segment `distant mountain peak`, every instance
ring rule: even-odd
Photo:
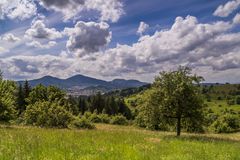
[[[50,85],[59,87],[60,88],[65,89],[70,92],[71,95],[73,91],[76,96],[77,94],[81,95],[83,91],[85,93],[83,94],[94,93],[95,91],[99,91],[106,92],[121,89],[137,87],[139,87],[147,84],[147,83],[136,80],[115,79],[111,81],[107,81],[94,78],[79,74],[73,76],[66,79],[62,79],[48,75],[38,79],[30,80],[29,79],[29,84],[33,87],[39,84],[45,85],[46,86],[50,86]],[[19,81],[19,83],[23,83],[23,81]]]

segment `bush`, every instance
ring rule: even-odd
[[[90,117],[89,115],[89,120],[94,123],[101,123],[102,121],[100,117],[98,117],[100,116],[95,113],[93,113],[93,115],[92,113]]]
[[[97,116],[101,119],[101,123],[109,124],[111,119],[109,116],[110,115],[105,114],[101,114]]]
[[[127,118],[121,115],[117,115],[112,117],[110,122],[111,124],[122,125],[127,125],[128,123],[127,119],[125,119]]]
[[[62,107],[55,103],[45,102],[38,102],[34,104],[27,106],[27,108],[24,114],[24,122],[27,124],[39,126],[44,127],[53,127],[66,128],[73,118],[72,114],[64,109],[64,107]]]
[[[89,120],[84,117],[80,118],[74,118],[74,120],[70,123],[68,127],[71,128],[86,129],[94,129],[95,127]]]
[[[218,118],[211,126],[212,130],[217,133],[228,133],[238,131],[240,128],[240,119],[237,115],[226,113],[228,114],[223,115],[219,117]]]
[[[90,112],[85,112],[83,116],[84,117],[87,119],[89,119],[91,117],[92,113]]]

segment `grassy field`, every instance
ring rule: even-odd
[[[240,160],[240,133],[219,135],[209,134],[203,135],[187,134],[183,134],[181,138],[177,138],[174,133],[162,132],[156,132],[148,131],[131,127],[125,127],[106,125],[97,125],[97,130],[75,130],[45,129],[26,127],[13,127],[7,128],[2,126],[0,129],[0,159],[3,160],[91,160],[171,160]]]

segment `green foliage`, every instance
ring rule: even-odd
[[[98,117],[100,116],[95,113],[94,113],[92,114],[91,115],[89,118],[90,121],[94,123],[101,123],[102,121],[100,117]]]
[[[231,113],[225,113],[224,115],[224,113],[216,119],[211,126],[212,130],[217,133],[228,133],[238,131],[240,130],[240,114],[239,116],[236,112],[235,114]]]
[[[27,99],[28,104],[33,104],[37,102],[41,102],[45,101],[52,102],[56,102],[61,105],[64,104],[65,100],[65,96],[66,96],[65,92],[64,92],[58,88],[53,86],[46,87],[40,84],[33,88],[29,95],[29,97]]]
[[[15,109],[16,101],[16,96],[15,98],[16,90],[16,85],[13,81],[3,80],[1,76],[0,77],[0,121],[3,121],[7,122],[15,118],[16,114],[16,107]]]
[[[56,103],[54,103],[46,101],[44,102],[37,102],[28,106],[24,114],[24,120],[26,124],[34,125],[44,127],[53,127],[66,128],[73,118],[72,114],[69,112],[64,108]]]
[[[196,126],[200,127],[203,120],[203,100],[201,96],[201,89],[199,85],[202,79],[203,78],[191,74],[191,70],[189,68],[181,67],[176,71],[168,72],[161,72],[159,76],[155,78],[155,82],[150,90],[146,92],[143,102],[139,110],[139,114],[137,118],[137,123],[141,126],[145,126],[151,129],[164,129],[168,128],[167,124],[171,126],[176,123],[177,135],[180,135],[181,129],[183,124],[187,125],[186,126],[187,130],[192,130]]]
[[[72,120],[68,127],[70,128],[85,129],[93,129],[95,128],[94,124],[92,124],[90,120],[89,120],[84,117],[80,118],[76,118],[76,116],[73,121]]]
[[[112,116],[110,123],[116,125],[127,125],[128,123],[127,119],[125,119],[127,118],[121,115],[115,115],[117,116]]]
[[[105,114],[100,114],[97,116],[101,119],[101,123],[109,124],[111,119],[111,117],[109,115]]]
[[[240,99],[239,95],[236,99],[236,104],[239,105],[240,105]]]
[[[18,88],[17,97],[17,106],[16,104],[17,107],[18,115],[20,115],[24,112],[26,108],[25,107],[24,94],[23,89],[21,83]]]
[[[67,100],[64,101],[66,101],[66,105],[65,105],[68,111],[72,113],[73,115],[77,116],[78,115],[80,111],[79,112],[78,104],[75,98],[74,100],[74,97],[70,96],[69,95]]]
[[[86,99],[82,97],[79,97],[78,100],[78,104],[77,102],[78,109],[81,115],[82,114],[83,115],[87,110],[88,108]]]
[[[147,90],[142,96],[142,103],[139,108],[137,118],[136,116],[135,122],[138,126],[153,130],[166,130],[166,126],[165,121],[166,119],[163,118],[160,111],[160,105],[159,105],[161,100],[159,96],[157,94],[155,90],[151,89],[149,90]]]

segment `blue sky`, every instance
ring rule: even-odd
[[[171,0],[167,1],[159,0],[111,0],[107,1],[101,0],[3,0],[0,4],[0,67],[3,71],[6,78],[15,80],[24,79],[32,79],[47,75],[65,78],[77,74],[82,74],[108,80],[116,78],[136,79],[151,82],[156,74],[163,70],[171,70],[175,69],[180,65],[184,65],[192,67],[193,71],[205,77],[206,81],[211,82],[230,82],[235,83],[240,82],[240,73],[236,74],[240,69],[240,0]]]

